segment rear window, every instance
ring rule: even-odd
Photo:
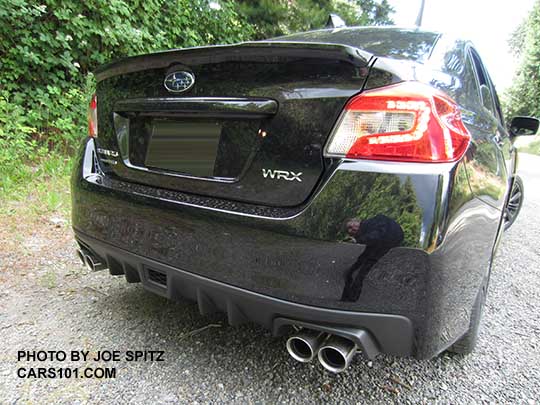
[[[327,29],[294,34],[275,38],[273,40],[281,41],[318,42],[341,44],[357,47],[378,56],[412,60],[422,62],[428,58],[435,44],[439,34],[432,32],[420,31],[413,29],[408,29],[377,27],[365,28],[359,27],[357,28]]]

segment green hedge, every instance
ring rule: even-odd
[[[86,97],[91,88],[87,75],[99,65],[116,58],[158,50],[214,43],[236,42],[251,37],[251,28],[241,20],[228,3],[221,3],[219,10],[211,8],[206,0],[176,0],[172,1],[154,0],[135,1],[111,0],[89,0],[83,1],[45,0],[40,2],[24,0],[0,0],[0,89],[9,96],[9,101],[28,109],[28,124],[42,131],[59,131],[69,136],[82,127],[85,115],[74,104]]]
[[[159,50],[218,43],[233,43],[251,38],[253,30],[235,11],[231,3],[224,1],[218,3],[205,0],[137,0],[133,1],[113,0],[87,0],[83,1],[55,0],[0,0],[0,190],[17,179],[21,163],[32,161],[48,152],[67,153],[86,134],[86,106],[94,85],[91,71],[99,65],[117,58]]]

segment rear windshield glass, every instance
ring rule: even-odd
[[[352,46],[365,50],[375,55],[385,57],[390,57],[398,59],[407,59],[422,62],[428,58],[439,34],[432,32],[420,31],[413,29],[387,28],[382,27],[362,28],[357,28],[327,29],[294,34],[275,38],[272,40],[282,41],[319,42],[341,44]]]

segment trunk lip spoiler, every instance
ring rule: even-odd
[[[94,73],[97,82],[122,74],[132,73],[148,69],[163,68],[173,65],[209,63],[218,63],[224,60],[244,60],[251,55],[241,51],[252,50],[251,56],[256,56],[269,59],[273,56],[328,59],[341,60],[352,64],[360,68],[367,68],[374,55],[362,49],[343,44],[295,41],[275,41],[252,41],[229,45],[217,45],[168,50],[123,58],[101,66],[96,69]],[[171,57],[178,57],[177,61],[171,60]]]

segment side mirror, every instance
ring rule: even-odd
[[[540,126],[540,120],[532,117],[518,116],[511,120],[509,129],[510,135],[514,137],[519,136],[527,136],[536,135]]]

